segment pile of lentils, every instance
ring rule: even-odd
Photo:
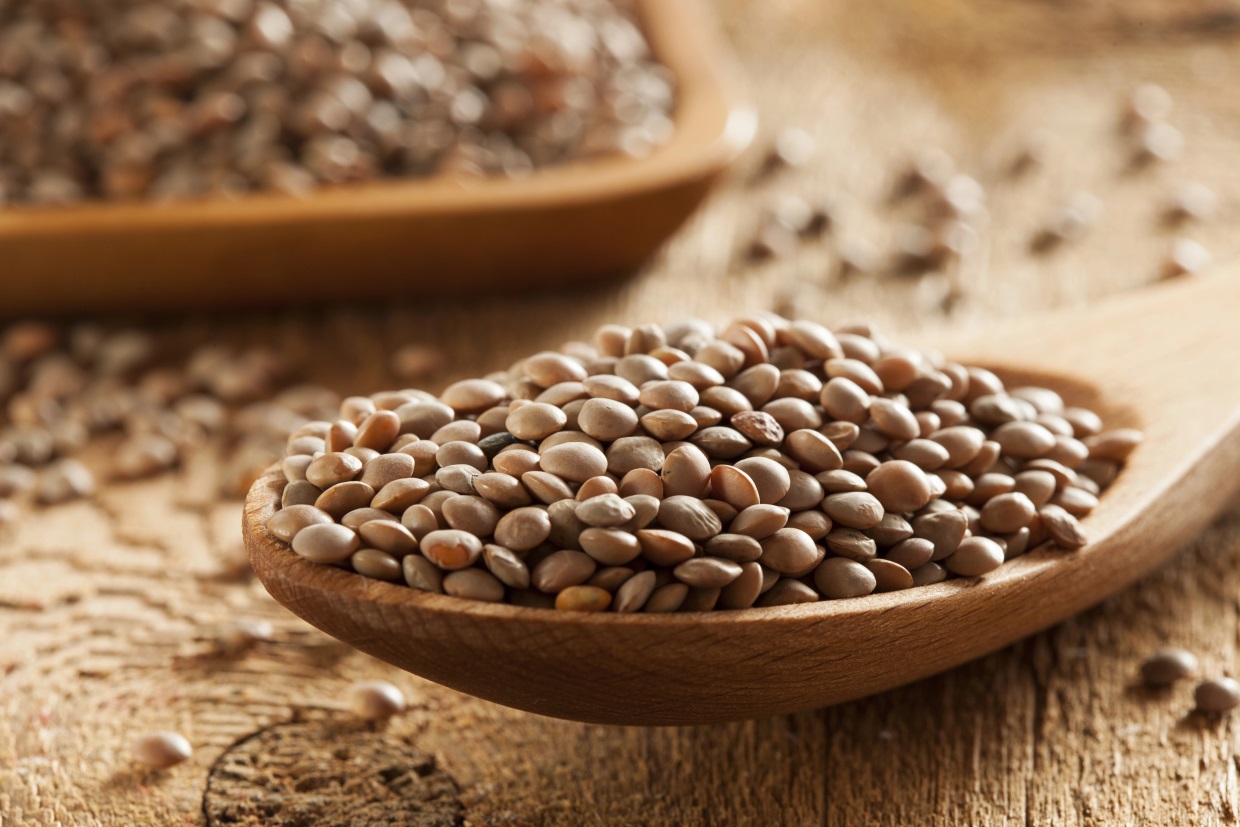
[[[107,450],[107,481],[128,481],[174,472],[201,455],[224,450],[230,459],[219,469],[218,490],[225,497],[239,497],[282,454],[290,430],[332,414],[340,405],[340,396],[323,386],[287,383],[292,367],[283,355],[266,347],[235,349],[212,342],[209,327],[184,335],[186,349],[138,328],[115,328],[86,322],[63,326],[27,319],[0,328],[0,529],[21,519],[23,504],[53,505],[94,496],[100,485],[84,456]]]
[[[498,174],[519,175],[545,165],[606,154],[641,156],[670,137],[675,91],[671,73],[653,60],[630,0],[351,0],[345,3],[322,0],[87,0],[72,3],[34,0],[0,6],[0,202],[62,204],[91,199],[172,199],[263,190],[303,193],[317,186],[385,177]]]
[[[718,330],[704,322],[599,328],[592,344],[573,342],[519,361],[507,371],[454,383],[437,396],[416,389],[343,399],[339,420],[308,423],[292,432],[282,470],[287,482],[267,529],[305,559],[424,590],[479,600],[580,611],[659,612],[738,609],[853,597],[985,574],[1044,542],[1072,551],[1087,543],[1078,518],[1090,512],[1142,435],[1127,429],[1105,432],[1095,412],[1067,406],[1054,391],[1035,387],[1008,388],[990,371],[949,362],[938,354],[897,347],[862,324],[838,328],[755,313]]]

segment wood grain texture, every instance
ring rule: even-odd
[[[1135,687],[1136,664],[1159,645],[1181,645],[1197,651],[1208,674],[1240,672],[1240,502],[1166,565],[1102,604],[1024,642],[929,680],[830,709],[724,725],[649,729],[580,725],[507,710],[416,679],[335,643],[279,608],[244,573],[239,502],[217,503],[197,482],[218,460],[208,451],[173,477],[112,488],[96,500],[33,513],[0,539],[0,824],[9,825],[203,825],[202,801],[211,767],[234,743],[310,707],[344,708],[344,690],[357,677],[385,677],[406,690],[414,707],[388,731],[392,739],[409,738],[457,781],[470,825],[985,825],[1234,824],[1240,814],[1240,733],[1232,719],[1208,721],[1192,715],[1189,687],[1153,694]],[[799,280],[816,284],[800,293],[799,312],[831,322],[859,316],[926,339],[1049,308],[1076,306],[1153,281],[1172,235],[1158,217],[1174,183],[1202,179],[1221,196],[1217,217],[1188,231],[1225,260],[1235,254],[1240,172],[1231,161],[1240,124],[1240,101],[1230,91],[1240,60],[1233,28],[1205,25],[1208,2],[1071,3],[883,0],[866,4],[726,1],[722,4],[767,126],[800,125],[819,135],[820,152],[812,165],[752,187],[730,185],[634,281],[552,295],[475,297],[320,312],[151,322],[162,337],[196,328],[226,342],[269,341],[299,354],[306,375],[349,393],[390,386],[384,352],[408,341],[442,341],[452,356],[443,382],[536,349],[585,335],[602,320],[668,320],[692,313],[719,321],[746,307],[769,307]],[[881,276],[825,284],[838,239],[862,237],[888,249],[894,219],[912,208],[887,206],[890,185],[908,157],[927,141],[945,147],[988,188],[990,223],[978,255],[957,272],[915,281]],[[838,230],[829,241],[760,267],[733,262],[765,204],[782,192],[828,193],[840,200]],[[1120,96],[1138,80],[1157,80],[1171,90],[1188,149],[1177,163],[1129,173],[1115,127]],[[1103,198],[1104,216],[1091,234],[1044,257],[1029,256],[1028,241],[1063,195],[1081,187]],[[130,736],[164,727],[182,730],[197,747],[191,762],[162,775],[139,775],[126,761]],[[215,655],[213,640],[223,624],[238,616],[270,618],[276,639],[236,659]],[[1045,166],[1018,181],[1003,177],[1010,159],[1036,128],[1048,130]],[[949,317],[939,310],[953,279],[967,291]],[[1153,342],[1193,319],[1170,318],[1147,334]],[[329,751],[332,745],[308,739],[304,749]],[[107,445],[86,459],[102,466]]]
[[[682,224],[752,137],[754,115],[736,98],[735,75],[704,0],[638,1],[652,49],[679,79],[674,137],[642,159],[615,157],[557,165],[528,178],[386,180],[320,190],[305,197],[267,193],[240,199],[214,198],[163,204],[90,204],[59,209],[13,208],[0,212],[0,253],[8,275],[0,284],[0,304],[9,313],[81,313],[137,309],[261,307],[284,304],[292,292],[304,300],[327,300],[340,295],[340,273],[350,273],[350,296],[365,299],[435,295],[462,289],[545,288],[614,277],[637,268]],[[151,269],[174,262],[177,279],[152,279]],[[450,269],[451,282],[438,277]]]
[[[1225,272],[1215,276],[1159,285],[1086,310],[1039,317],[997,332],[984,329],[947,353],[973,352],[1015,387],[1032,382],[1057,389],[1069,405],[1089,405],[1113,427],[1139,426],[1147,436],[1084,526],[1092,541],[1076,554],[1053,548],[1036,549],[980,580],[966,579],[850,600],[731,612],[661,615],[576,614],[459,600],[364,578],[302,559],[266,530],[286,482],[278,466],[257,482],[247,500],[242,533],[255,571],[273,597],[311,624],[383,660],[469,694],[540,714],[588,722],[633,725],[705,724],[813,709],[899,686],[977,657],[1038,631],[1111,595],[1166,558],[1209,523],[1240,489],[1240,384],[1231,382],[1240,348],[1240,329],[1232,318],[1240,302],[1240,273]],[[1158,339],[1144,335],[1165,319],[1191,317],[1195,320]]]

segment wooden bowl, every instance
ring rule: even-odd
[[[676,75],[679,95],[672,140],[643,159],[605,158],[549,167],[521,180],[392,179],[322,190],[303,198],[275,194],[163,204],[97,203],[65,208],[17,208],[0,211],[0,315],[184,307],[260,306],[333,299],[369,299],[580,283],[633,270],[682,224],[752,137],[756,118],[734,95],[732,70],[716,26],[702,0],[638,0],[641,17],[654,53]]]

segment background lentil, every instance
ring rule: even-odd
[[[156,1],[127,3],[121,15],[105,3],[65,4],[43,0],[0,7],[0,115],[12,125],[0,152],[0,190],[7,202],[58,205],[93,199],[158,201],[269,190],[302,196],[313,188],[383,177],[526,175],[538,167],[602,155],[642,156],[671,136],[676,80],[653,60],[630,0],[583,4],[543,2],[447,4],[417,0],[362,4],[267,2],[228,5],[209,0],[188,0],[173,9]],[[402,375],[421,376],[439,369],[438,353],[418,346],[393,356]],[[13,352],[32,352],[32,337],[14,339]],[[471,399],[482,407],[486,394]]]

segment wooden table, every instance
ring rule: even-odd
[[[1139,659],[1163,644],[1183,645],[1199,653],[1206,673],[1235,673],[1240,606],[1240,503],[1170,564],[1111,601],[1030,640],[947,674],[863,701],[799,715],[701,728],[622,729],[547,720],[477,701],[391,669],[328,639],[275,605],[248,575],[239,536],[239,501],[217,499],[210,484],[219,456],[205,450],[175,475],[111,488],[93,500],[30,513],[0,541],[0,825],[136,825],[221,824],[689,825],[693,824],[976,825],[1225,824],[1240,818],[1239,735],[1230,719],[1211,724],[1190,715],[1190,687],[1154,694],[1134,685]],[[1186,230],[1224,260],[1236,250],[1240,102],[1231,80],[1240,68],[1240,16],[1207,2],[1076,3],[880,0],[868,3],[721,0],[767,131],[798,125],[819,137],[811,164],[752,184],[737,178],[633,281],[555,295],[461,297],[459,302],[339,310],[208,320],[221,341],[269,341],[296,355],[308,378],[347,393],[392,386],[384,351],[408,341],[438,341],[451,357],[438,383],[589,332],[603,320],[668,321],[691,313],[718,321],[746,308],[784,306],[829,322],[865,316],[889,330],[932,339],[935,330],[1100,299],[1154,280],[1174,236],[1158,218],[1177,182],[1204,180],[1221,196],[1216,217]],[[943,275],[830,277],[839,240],[864,239],[890,252],[898,222],[916,217],[915,207],[889,204],[888,193],[910,157],[927,144],[941,146],[988,189],[989,217],[977,252]],[[758,211],[780,193],[832,196],[838,220],[830,238],[774,261],[753,265],[737,254],[750,239]],[[1176,99],[1172,120],[1187,137],[1182,159],[1133,171],[1116,126],[1125,92],[1143,79],[1163,83]],[[1095,192],[1105,205],[1100,223],[1082,239],[1036,257],[1028,244],[1065,196],[1078,188]],[[362,677],[386,678],[406,690],[413,710],[382,732],[358,725],[344,712],[346,687]],[[160,775],[137,772],[127,760],[131,736],[155,729],[178,729],[196,745],[192,761]],[[218,631],[236,617],[267,618],[276,626],[274,640],[235,658],[216,653]],[[1033,141],[1044,147],[1043,164],[1019,179],[1006,175],[1012,158]],[[263,800],[310,807],[302,821],[258,817]],[[163,337],[183,336],[179,319],[151,325]],[[86,457],[101,468],[109,446],[102,443]]]

